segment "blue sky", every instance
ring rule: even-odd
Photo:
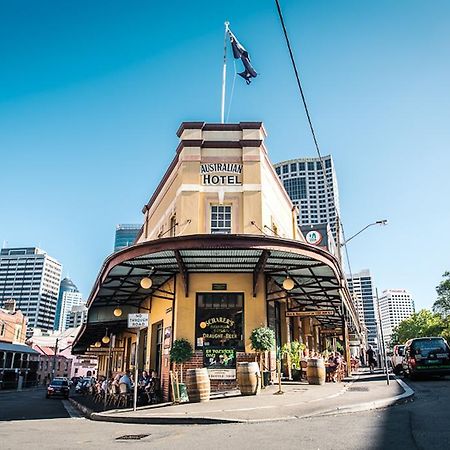
[[[0,4],[0,192],[0,240],[11,246],[39,245],[58,260],[87,297],[104,257],[112,252],[115,224],[142,222],[141,207],[148,200],[174,154],[177,143],[175,132],[182,120],[219,121],[223,22],[228,19],[235,34],[249,50],[259,77],[249,86],[237,79],[229,121],[263,120],[269,134],[267,143],[272,161],[315,155],[273,1],[259,0],[216,2],[81,1],[71,2],[25,0]],[[450,3],[443,0],[426,2],[416,0],[344,1],[303,1],[285,0],[281,3],[323,154],[332,153],[337,167],[342,217],[348,236],[376,219],[390,219],[387,228],[372,227],[349,243],[352,270],[371,268],[377,288],[408,288],[413,294],[418,307],[430,307],[435,298],[435,288],[445,270],[450,270],[449,144],[450,76]]]

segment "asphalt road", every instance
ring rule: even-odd
[[[192,449],[198,450],[205,449],[300,449],[305,450],[330,449],[334,450],[347,449],[409,449],[450,449],[450,378],[409,382],[416,391],[415,401],[381,410],[281,422],[270,422],[254,424],[239,424],[196,426],[175,426],[118,424],[98,422],[70,417],[61,400],[47,400],[38,393],[33,393],[25,400],[5,399],[4,394],[0,394],[0,412],[3,422],[0,422],[0,448],[5,449],[56,449],[123,448]],[[146,435],[141,440],[119,439],[127,435]],[[51,414],[51,418],[44,419],[45,414]],[[24,406],[26,411],[19,412]]]

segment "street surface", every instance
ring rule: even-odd
[[[81,418],[75,413],[65,408],[65,401],[53,399],[45,400],[44,391],[33,391],[25,393],[11,394],[0,393],[0,440],[2,449],[34,449],[125,448],[190,449],[292,449],[391,449],[450,449],[450,377],[412,382],[406,380],[416,392],[415,401],[381,410],[287,421],[246,424],[188,426],[138,425],[95,422]],[[124,435],[148,435],[139,440],[117,440]]]

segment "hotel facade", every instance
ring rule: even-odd
[[[184,367],[209,367],[212,389],[222,390],[236,386],[236,362],[256,360],[249,338],[253,329],[268,325],[275,333],[277,346],[299,339],[312,351],[320,351],[340,340],[349,358],[349,342],[360,336],[361,328],[344,275],[337,259],[326,250],[307,243],[297,227],[297,211],[272,166],[264,142],[266,133],[262,123],[214,124],[191,122],[182,124],[177,133],[180,140],[173,160],[149,201],[143,208],[143,225],[135,244],[111,255],[104,262],[88,300],[88,319],[74,342],[74,352],[92,354],[99,356],[99,373],[108,375],[134,368],[137,363],[140,370],[156,370],[161,380],[164,397],[169,398],[170,347],[175,339],[185,338],[193,345],[194,356]],[[148,327],[140,330],[127,328],[127,315],[140,312],[149,315]],[[267,370],[274,370],[276,351],[266,356]],[[140,285],[143,278],[152,280],[146,290]],[[215,357],[218,352],[227,355],[226,362]],[[136,353],[137,332],[140,344]]]

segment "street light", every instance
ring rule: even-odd
[[[388,220],[384,219],[383,220],[379,220],[375,222],[371,223],[367,225],[355,234],[353,235],[342,243],[340,245],[341,247],[347,244],[352,239],[360,234],[368,228],[375,225],[380,225],[384,226],[388,224]]]

